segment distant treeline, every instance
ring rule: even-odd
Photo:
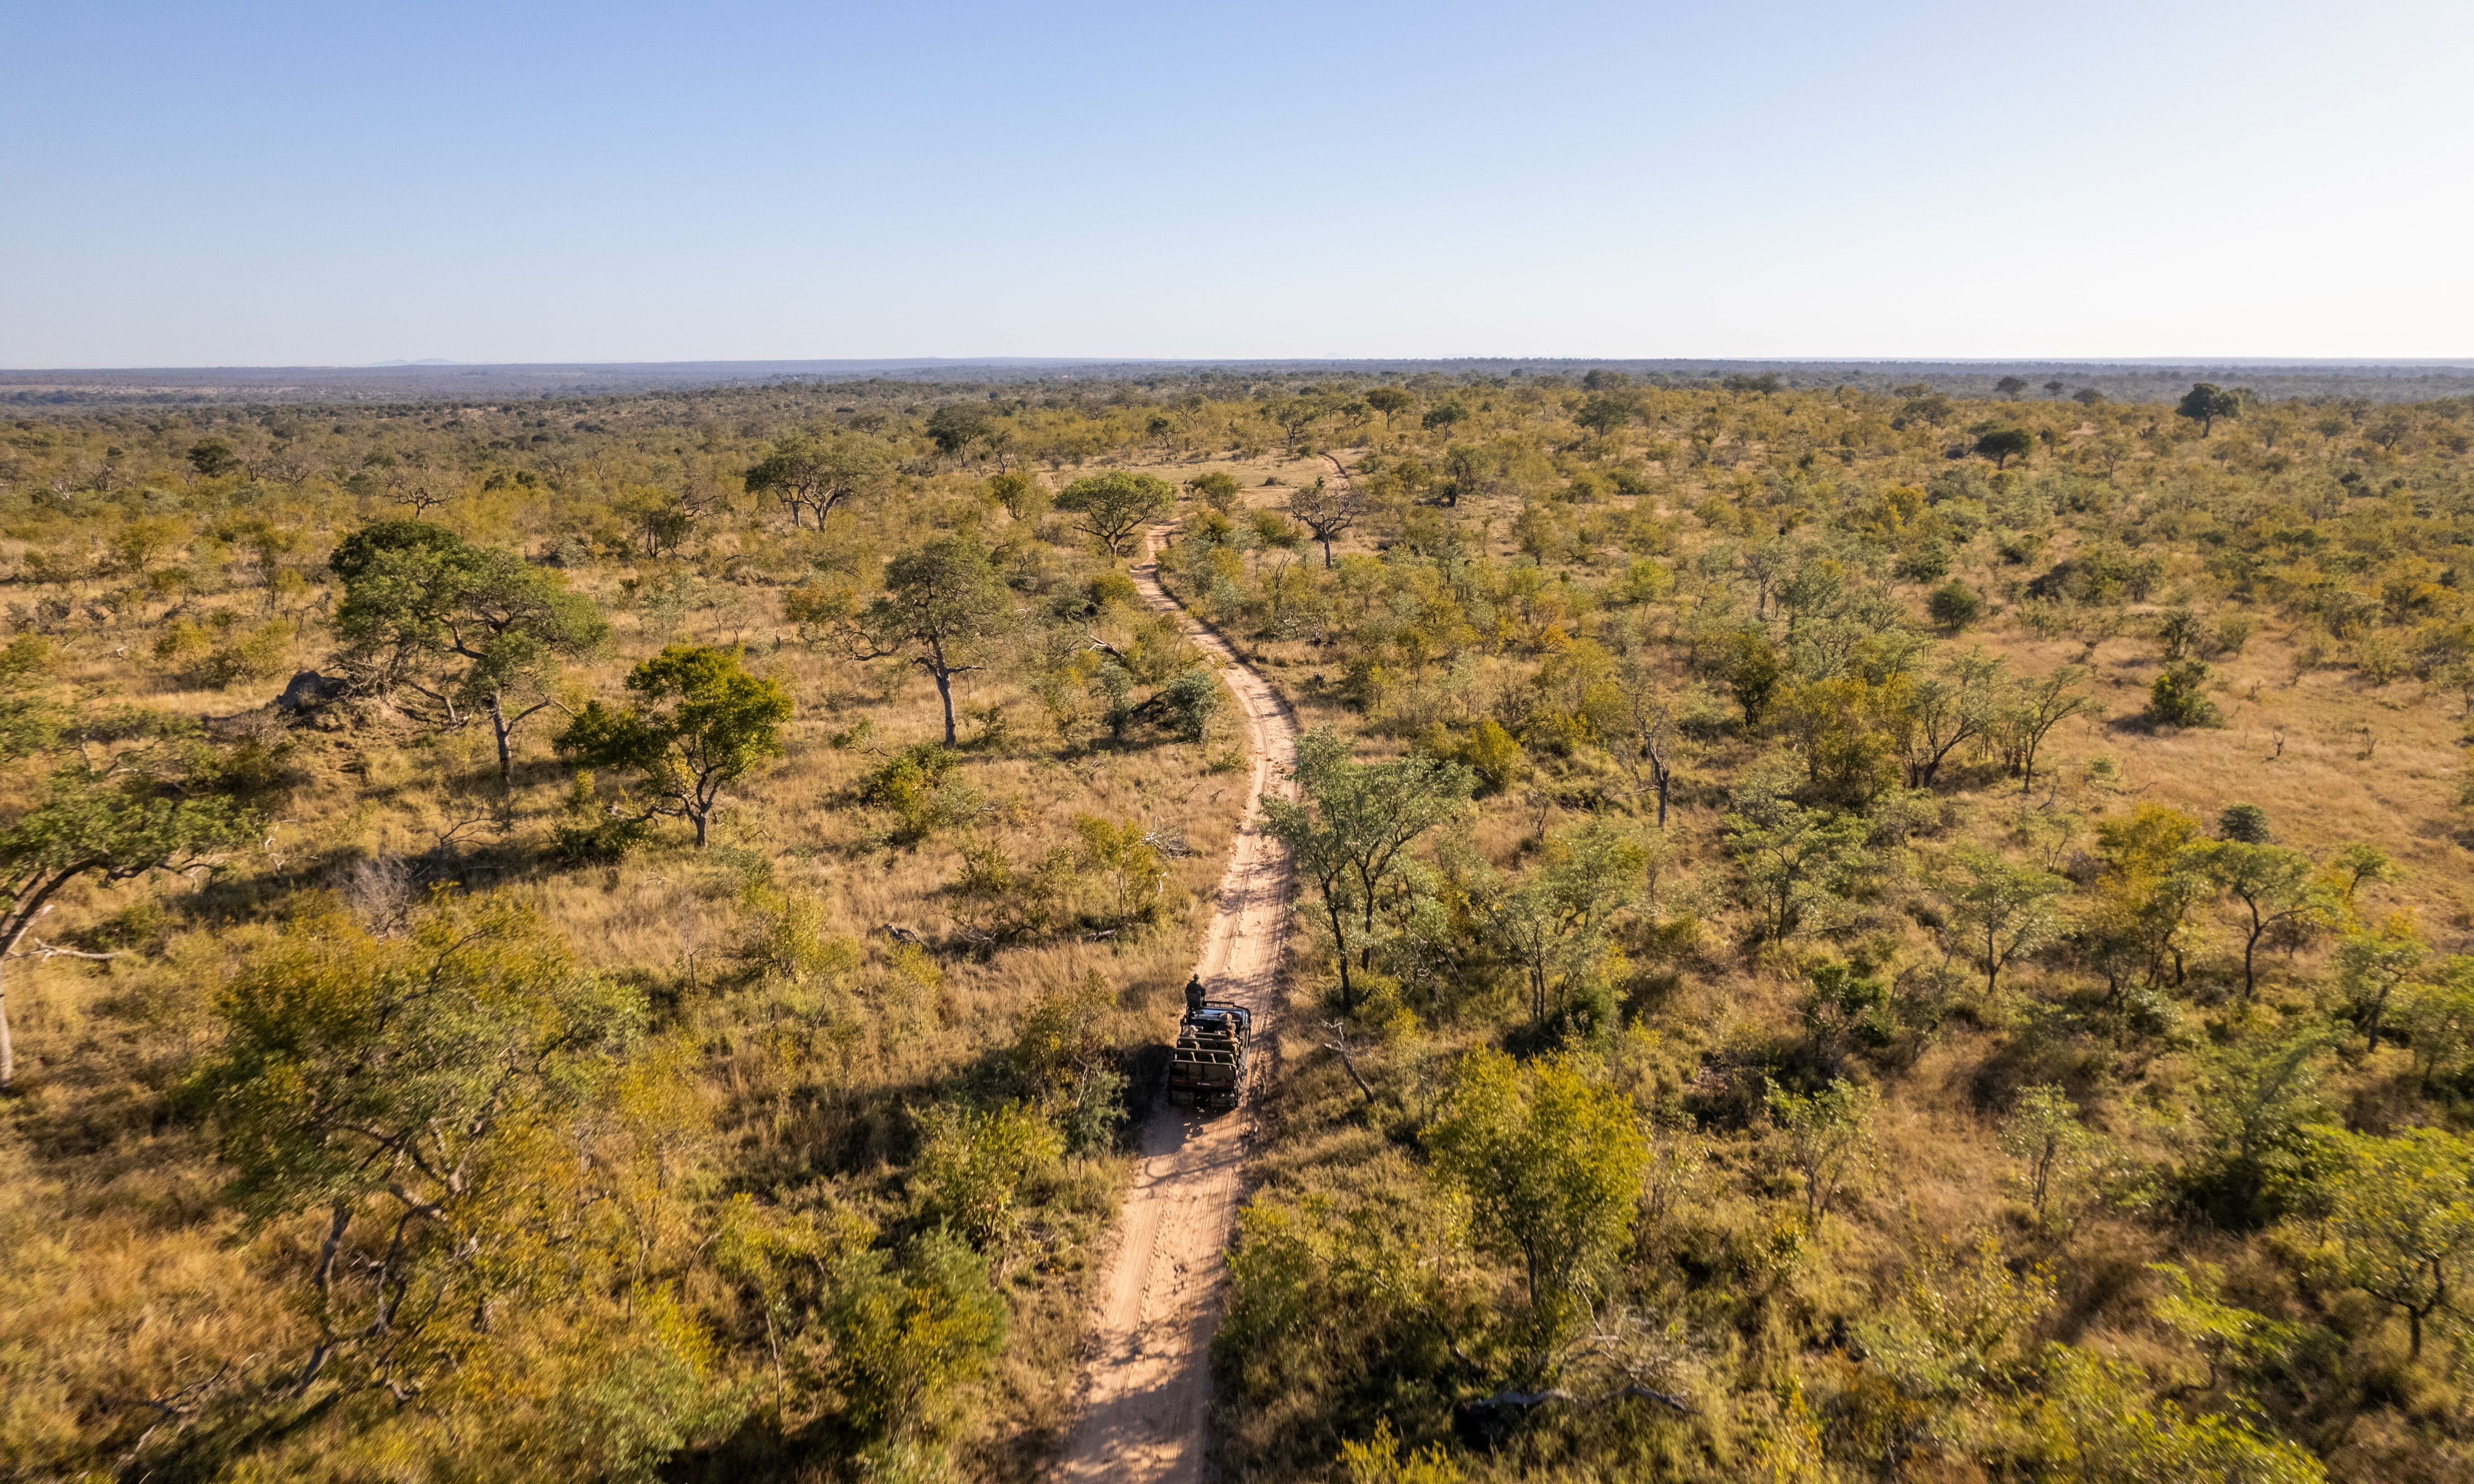
[[[915,394],[944,389],[1102,381],[1159,391],[1242,387],[1253,392],[1268,382],[1437,377],[1477,387],[1613,370],[1649,384],[1737,390],[1852,389],[1885,393],[1911,384],[1960,398],[2059,398],[2091,388],[2115,401],[2167,401],[2196,380],[2240,387],[2261,401],[2352,399],[2384,402],[2427,401],[2474,394],[2474,363],[2185,363],[1678,360],[1459,358],[1429,360],[1075,363],[1064,361],[782,361],[579,364],[0,371],[0,404],[14,408],[328,403],[420,405],[485,401],[570,399],[670,391],[902,384]]]

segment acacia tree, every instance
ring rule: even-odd
[[[1323,478],[1318,477],[1311,486],[1293,490],[1288,504],[1289,513],[1309,528],[1323,547],[1327,571],[1334,566],[1333,543],[1352,527],[1363,512],[1365,505],[1352,485],[1345,483],[1335,490]]]
[[[471,547],[450,531],[424,522],[378,522],[345,539],[328,562],[346,585],[334,622],[346,645],[345,663],[407,714],[439,729],[458,729],[479,717],[488,720],[496,743],[502,788],[513,790],[512,737],[524,722],[552,704],[562,660],[590,656],[607,643],[609,625],[590,599],[567,591],[559,574],[532,567],[513,552]]]
[[[1362,400],[1383,416],[1385,431],[1388,431],[1390,416],[1414,405],[1415,398],[1403,388],[1385,386],[1374,388],[1365,393]]]
[[[1542,1027],[1547,1019],[1549,988],[1559,979],[1568,987],[1574,978],[1591,973],[1601,961],[1615,916],[1630,906],[1648,855],[1637,843],[1600,821],[1549,838],[1541,864],[1497,904],[1490,921],[1495,936],[1530,985],[1533,1023]]]
[[[1124,556],[1128,543],[1145,527],[1164,518],[1175,505],[1176,486],[1155,476],[1126,471],[1114,471],[1073,481],[1057,498],[1055,508],[1078,517],[1078,526],[1105,547],[1111,557]]]
[[[1953,852],[1955,876],[1947,888],[1952,925],[1963,936],[1975,963],[1985,973],[1987,997],[1995,994],[2001,970],[2059,936],[2064,923],[2057,900],[2070,885],[2062,878],[2041,870],[2015,866],[1981,847],[1961,845]]]
[[[1871,1088],[1841,1078],[1811,1095],[1799,1095],[1771,1084],[1767,1094],[1767,1107],[1784,1163],[1803,1185],[1807,1201],[1807,1231],[1815,1231],[1822,1217],[1871,1172],[1874,1148],[1872,1119],[1880,1100]]]
[[[2298,927],[2325,921],[2333,915],[2332,905],[2315,878],[2311,859],[2291,848],[2226,839],[2201,846],[2195,860],[2201,872],[2213,884],[2244,904],[2248,919],[2244,958],[2245,1000],[2255,989],[2255,952],[2257,944],[2273,929],[2290,924]]]
[[[643,823],[660,815],[691,820],[699,849],[708,843],[708,824],[724,790],[762,761],[784,753],[779,731],[794,712],[790,694],[779,682],[745,672],[736,653],[706,646],[672,645],[636,667],[625,685],[641,698],[622,712],[590,701],[556,740],[559,746],[573,750],[585,766],[632,767],[642,773],[645,797],[641,804],[611,806],[612,816]]]
[[[331,900],[312,897],[279,939],[246,964],[217,995],[226,1039],[195,1082],[214,1110],[236,1205],[257,1226],[315,1211],[324,1229],[306,1295],[317,1335],[283,1391],[300,1401],[321,1387],[384,1390],[401,1404],[509,1331],[522,1332],[534,1307],[576,1305],[608,1280],[621,1281],[640,1252],[612,1228],[606,1161],[591,1156],[586,1113],[614,1086],[645,1021],[643,997],[614,981],[581,974],[529,909],[500,897],[456,907],[440,897],[395,941],[370,938]]]
[[[2346,933],[2337,951],[2337,981],[2354,1005],[2369,1055],[2377,1052],[2389,1005],[2426,957],[2427,947],[2412,930],[2410,920],[2399,914],[2376,930]]]
[[[224,854],[255,837],[255,816],[221,797],[186,798],[165,792],[160,780],[142,766],[143,755],[125,754],[109,763],[96,764],[81,759],[52,773],[41,801],[0,835],[0,969],[62,888],[84,877],[112,883],[158,872],[180,874],[214,865]],[[6,1010],[5,981],[0,981],[0,1091],[13,1082],[13,1053]]]
[[[1995,684],[2005,661],[2000,656],[1987,656],[1979,645],[1948,665],[1941,675],[1913,683],[1892,714],[1893,731],[1899,742],[1910,788],[1931,789],[1946,759],[1963,744],[1987,734],[1997,717]]]
[[[2033,450],[2034,436],[2024,429],[2006,428],[1990,431],[1977,438],[1973,450],[1979,455],[1996,459],[1997,471],[2006,468],[2006,462],[2011,457],[2025,458]]]
[[[963,661],[974,645],[1007,630],[1013,616],[1012,600],[993,559],[973,534],[964,533],[937,539],[893,560],[886,568],[886,593],[874,600],[856,622],[869,646],[858,659],[882,658],[911,650],[910,660],[934,680],[942,707],[944,742],[950,746],[957,742],[952,678],[982,668]]]
[[[1772,940],[1783,941],[1798,930],[1813,908],[1834,898],[1867,864],[1862,848],[1867,831],[1862,819],[1808,810],[1779,794],[1756,791],[1748,794],[1724,820],[1731,847],[1760,898]]]
[[[1369,965],[1385,887],[1398,872],[1403,853],[1416,839],[1459,814],[1470,795],[1474,779],[1467,767],[1419,753],[1383,764],[1359,764],[1349,757],[1349,743],[1327,725],[1299,740],[1295,774],[1306,796],[1304,804],[1266,797],[1266,828],[1290,849],[1298,873],[1315,887],[1335,940],[1344,1008],[1353,1012],[1357,1000],[1350,961],[1353,948],[1361,967]]]
[[[2474,1145],[2440,1130],[2418,1127],[2389,1138],[2330,1131],[2323,1135],[2325,1149],[2341,1165],[2331,1183],[2327,1232],[2333,1264],[2347,1282],[2406,1314],[2410,1327],[2410,1356],[2419,1358],[2426,1319],[2450,1305],[2474,1254]]]
[[[1999,1126],[1998,1140],[2003,1152],[2025,1162],[2034,1213],[2041,1223],[2055,1186],[2088,1162],[2102,1146],[2102,1137],[2085,1127],[2073,1101],[2059,1085],[2046,1084],[2025,1088],[2013,1112]]]
[[[800,525],[802,510],[813,511],[818,529],[840,502],[872,491],[885,480],[885,471],[883,453],[872,444],[850,434],[838,433],[820,438],[803,430],[779,439],[767,456],[743,473],[744,486],[751,495],[771,495],[792,514],[794,529]]]
[[[2072,689],[2083,673],[2076,667],[2063,666],[2040,679],[2022,680],[2016,700],[2004,721],[2011,734],[2011,750],[2018,759],[2023,779],[2023,793],[2032,791],[2034,761],[2047,736],[2063,721],[2076,716],[2096,713],[2098,704],[2088,693]]]

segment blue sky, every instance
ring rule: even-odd
[[[958,355],[1160,356],[2458,356],[2474,354],[2474,4],[1681,5],[812,6],[81,4],[14,0],[0,62],[0,364],[11,367]]]

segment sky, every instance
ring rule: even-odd
[[[2469,357],[2474,348],[2474,6],[2462,1],[1962,4],[342,4],[12,0],[0,66],[0,365],[11,368],[885,357]]]

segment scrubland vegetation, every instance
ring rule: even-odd
[[[1244,789],[1224,692],[1172,620],[1142,612],[1125,568],[1153,523],[1180,520],[1161,577],[1297,705],[1303,803],[1269,817],[1298,864],[1293,1003],[1218,1347],[1222,1464],[1249,1479],[2457,1479],[2473,1459],[2474,966],[2463,738],[2474,689],[2474,406],[2262,400],[2210,387],[2160,405],[2022,387],[2003,399],[1652,381],[1590,377],[1170,378],[1077,389],[863,383],[486,405],[74,412],[13,423],[0,450],[9,1024],[15,1063],[0,1111],[0,1468],[28,1478],[1028,1477],[1068,1418],[1089,1276]]]

